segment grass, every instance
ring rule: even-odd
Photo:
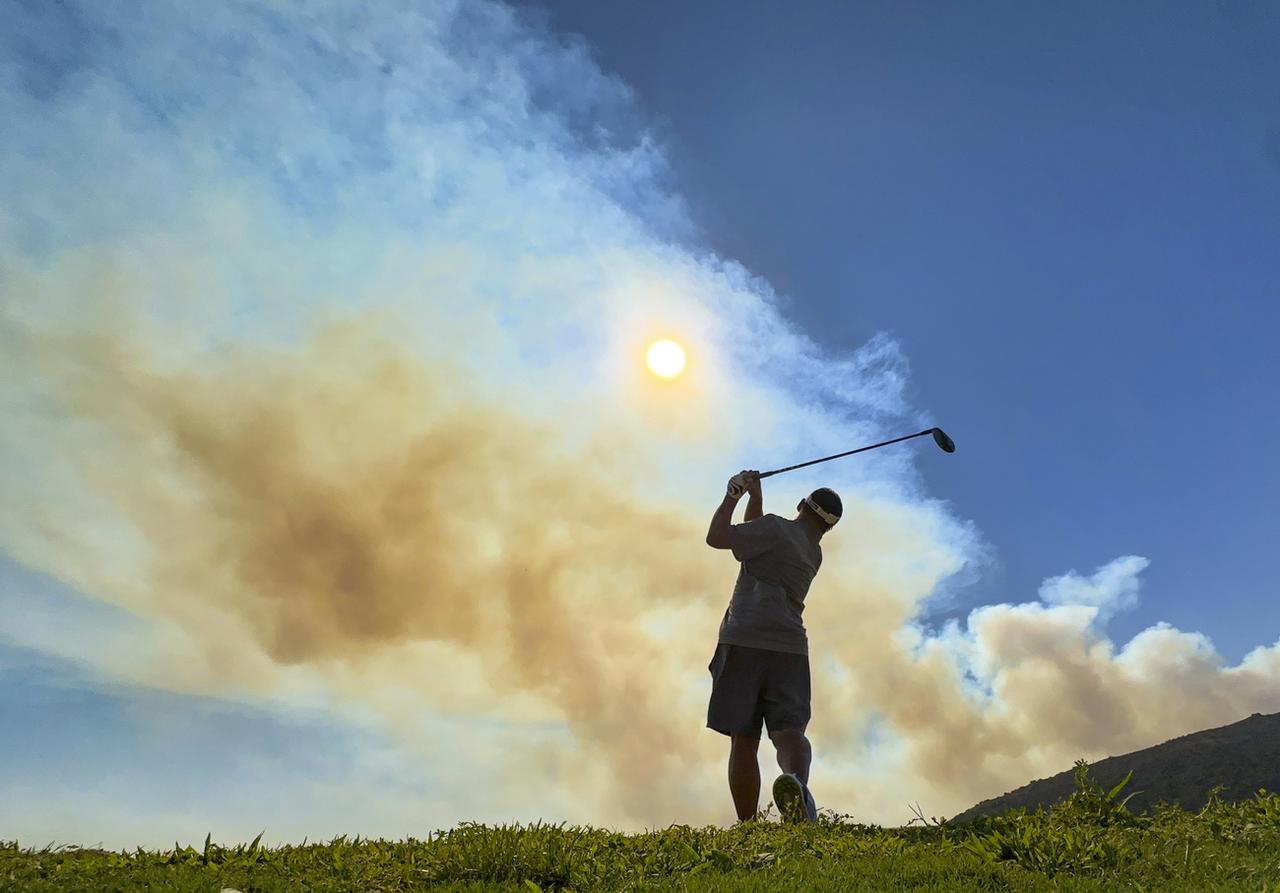
[[[770,821],[748,822],[728,829],[677,827],[631,835],[590,828],[538,824],[492,827],[468,824],[419,840],[394,842],[340,838],[323,844],[264,848],[257,841],[228,848],[207,840],[202,848],[178,847],[166,852],[113,852],[69,847],[34,850],[0,842],[0,891],[161,891],[217,893],[225,888],[251,893],[294,891],[508,891],[512,893],[603,890],[720,891],[1104,891],[1256,891],[1280,893],[1280,796],[1263,792],[1243,804],[1225,804],[1214,798],[1197,814],[1162,806],[1149,815],[1130,815],[1122,798],[1124,783],[1109,792],[1097,787],[1082,762],[1077,768],[1077,791],[1067,802],[1046,811],[1017,811],[961,826],[923,819],[904,828],[880,828],[830,814],[814,825],[789,826]]]

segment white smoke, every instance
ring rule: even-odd
[[[1085,578],[1073,571],[1044,581],[1039,592],[1040,600],[1049,605],[1081,605],[1095,608],[1097,622],[1104,623],[1119,612],[1137,606],[1141,581],[1138,574],[1150,564],[1148,560],[1138,556],[1125,556],[1097,569],[1091,577]]]

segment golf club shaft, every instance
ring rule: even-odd
[[[761,479],[816,464],[874,449],[909,439],[931,434],[934,429],[930,428],[920,432],[896,438],[872,445],[829,456],[766,472],[760,474]]]

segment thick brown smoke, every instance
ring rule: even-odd
[[[26,341],[54,381],[66,412],[95,429],[96,450],[75,457],[151,548],[145,568],[150,604],[126,607],[196,627],[209,609],[232,616],[276,664],[361,665],[391,645],[446,642],[476,657],[496,692],[531,692],[554,706],[583,745],[605,759],[629,815],[652,819],[672,793],[654,780],[682,776],[697,761],[698,728],[677,729],[670,703],[701,667],[686,651],[693,641],[706,653],[731,571],[701,544],[702,520],[645,507],[634,495],[573,455],[557,451],[556,433],[480,399],[442,364],[428,368],[388,340],[356,326],[333,326],[299,348],[236,350],[163,375],[154,367],[145,346],[102,334]],[[703,606],[707,627],[663,640],[640,631],[648,611]],[[443,697],[458,683],[446,676],[400,682]],[[105,479],[98,473],[109,456],[115,472]]]

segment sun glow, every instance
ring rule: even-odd
[[[684,349],[677,343],[669,339],[663,339],[655,342],[649,347],[647,354],[647,363],[650,370],[657,376],[670,379],[680,375],[686,364],[686,357]]]

